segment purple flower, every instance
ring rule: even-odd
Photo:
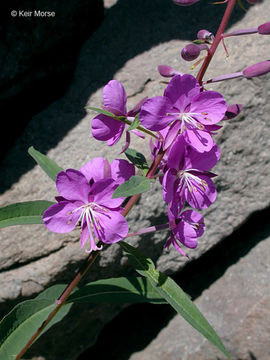
[[[96,239],[108,244],[117,242],[124,238],[128,232],[128,225],[125,219],[121,214],[121,206],[123,198],[112,199],[112,195],[118,184],[113,178],[102,178],[97,180],[93,179],[100,176],[98,172],[92,172],[90,183],[89,180],[89,162],[88,167],[84,166],[81,171],[70,169],[58,173],[56,180],[56,186],[60,196],[56,198],[58,202],[47,209],[43,215],[43,220],[46,227],[51,231],[58,233],[67,233],[71,231],[76,227],[79,226],[81,230],[80,243],[82,249],[88,240],[90,244],[88,252],[101,249],[96,243]]]
[[[208,171],[218,162],[220,155],[220,151],[216,144],[209,152],[201,153],[197,152],[191,147],[186,144],[183,136],[179,136],[169,150],[167,161],[167,170],[164,176],[162,184],[163,188],[163,197],[166,202],[176,204],[181,210],[184,206],[186,201],[192,207],[198,209],[208,208],[216,199],[216,191],[215,186],[211,178],[216,176]]]
[[[165,139],[163,147],[166,149],[172,144],[178,134],[183,134],[187,143],[200,152],[210,151],[215,144],[211,136],[212,126],[222,120],[227,109],[226,104],[221,94],[213,91],[200,92],[200,86],[196,79],[190,75],[186,74],[182,76],[178,75],[173,77],[165,90],[164,95],[151,98],[145,101],[141,109],[140,116],[140,121],[145,128],[156,131],[160,131],[170,125],[170,128]]]
[[[193,249],[197,247],[197,238],[201,236],[204,232],[205,227],[202,215],[197,212],[193,210],[187,210],[183,212],[179,215],[175,208],[168,207],[168,216],[170,224],[170,237],[165,244],[164,248],[168,248],[172,244],[178,252],[187,257],[187,254],[180,248],[179,242],[185,246],[189,248]]]
[[[141,107],[145,99],[141,100],[131,111],[127,112],[126,106],[127,98],[125,90],[123,86],[119,81],[115,80],[110,80],[103,90],[103,108],[108,111],[112,113],[116,116],[122,116],[126,118],[131,121],[133,121],[137,113],[139,113]],[[126,127],[126,124],[103,114],[98,114],[92,121],[92,134],[95,139],[102,141],[107,141],[108,146],[111,146],[117,143],[121,137]],[[130,142],[130,136],[129,132],[126,132],[126,144],[125,149],[127,148]],[[135,130],[132,130],[132,132],[141,137],[145,137],[142,134]]]

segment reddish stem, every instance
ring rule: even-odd
[[[206,71],[215,52],[221,40],[230,17],[235,4],[237,0],[229,0],[224,14],[221,22],[212,45],[211,46],[205,59],[197,75],[197,80],[201,85],[202,83],[203,77]]]

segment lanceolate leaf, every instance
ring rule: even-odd
[[[53,202],[40,200],[36,200],[38,201],[33,201],[17,203],[9,205],[0,209],[0,228],[6,227],[14,225],[33,224],[43,224],[42,218],[42,214],[47,208],[53,204]]]
[[[111,112],[108,111],[100,108],[92,107],[88,106],[87,108],[86,106],[86,109],[90,109],[91,110],[107,116],[110,117],[117,119],[117,116]]]
[[[134,175],[130,179],[119,186],[116,189],[113,194],[112,198],[123,197],[128,197],[133,195],[142,193],[148,191],[150,188],[150,180],[146,177]]]
[[[52,160],[43,154],[38,151],[33,148],[35,147],[30,147],[28,150],[28,152],[34,159],[38,164],[51,179],[55,181],[56,179],[57,174],[61,171],[63,171],[64,170],[60,167]]]
[[[4,317],[0,323],[0,360],[14,360],[18,354],[26,344],[27,342],[46,319],[49,314],[56,306],[55,301],[66,287],[65,285],[57,285],[48,289],[32,300],[25,301],[15,306],[11,312]],[[72,304],[69,304],[62,307],[54,317],[42,334],[53,325],[61,320],[68,312]]]
[[[136,116],[129,127],[128,127],[127,131],[130,131],[139,127],[140,125],[139,114],[136,115]]]
[[[136,270],[141,275],[147,277],[151,284],[156,290],[186,321],[204,336],[224,354],[230,359],[230,357],[226,349],[214,330],[198,309],[190,299],[176,283],[171,278],[156,270],[154,265],[151,259],[146,257],[136,249],[130,245],[120,240],[119,244],[124,249]]]
[[[147,172],[148,172],[149,168],[146,160],[143,154],[133,149],[129,148],[125,151],[125,153],[126,157],[138,168],[139,168],[145,176]]]
[[[146,302],[162,304],[167,303],[154,289],[146,277],[131,277],[127,278],[123,277],[118,278],[112,278],[95,281],[87,284],[75,292],[68,298],[68,302],[81,302],[102,303],[106,302],[111,303],[137,303]]]

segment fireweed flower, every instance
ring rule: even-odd
[[[131,121],[133,121],[135,117],[139,112],[142,105],[145,99],[141,100],[133,109],[127,112],[126,106],[127,98],[125,90],[123,86],[119,81],[115,80],[111,80],[103,89],[103,108],[117,116],[122,116],[126,118]],[[98,114],[92,121],[92,134],[95,139],[102,141],[107,141],[108,146],[111,146],[117,143],[121,137],[126,127],[126,124],[103,114]],[[126,140],[125,151],[128,146],[130,142],[130,136],[129,132],[126,132]],[[137,135],[144,138],[144,137],[141,133],[135,130],[131,131]]]
[[[164,201],[168,203],[174,202],[181,210],[184,206],[186,201],[192,207],[198,209],[208,208],[216,199],[216,188],[211,178],[216,175],[208,171],[215,166],[220,156],[220,151],[217,145],[213,146],[209,152],[199,153],[185,143],[183,136],[179,136],[169,150],[167,161],[167,165],[168,169],[164,175],[162,184]]]
[[[73,230],[77,226],[81,228],[80,245],[82,249],[89,240],[89,252],[101,249],[103,247],[98,247],[95,239],[99,240],[107,244],[118,242],[126,236],[128,232],[128,225],[125,219],[121,214],[121,205],[123,198],[112,199],[112,195],[115,189],[119,185],[111,178],[106,178],[98,180],[90,184],[85,175],[80,171],[72,169],[68,169],[57,174],[56,186],[60,196],[55,199],[59,202],[46,209],[43,215],[43,220],[46,227],[51,231],[58,233],[67,233]]]
[[[227,108],[226,104],[221,94],[213,91],[207,91],[201,92],[199,84],[195,78],[188,74],[182,76],[178,75],[173,77],[165,90],[164,95],[151,98],[145,101],[141,109],[140,116],[140,121],[145,128],[156,131],[160,131],[170,125],[170,128],[164,142],[163,148],[166,149],[172,144],[178,134],[183,134],[187,143],[200,152],[210,151],[215,144],[211,136],[211,127],[223,119]]]
[[[179,244],[180,243],[189,248],[193,249],[197,247],[197,238],[201,236],[204,232],[205,227],[202,215],[197,212],[193,210],[187,210],[178,215],[177,208],[173,207],[168,207],[168,216],[170,224],[170,236],[164,246],[165,248],[169,248],[170,245],[173,245],[175,249],[183,255],[188,256],[181,248]]]

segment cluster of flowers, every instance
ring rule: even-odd
[[[161,147],[166,151],[160,169],[160,180],[163,190],[163,199],[168,205],[168,215],[170,226],[170,237],[164,246],[168,247],[171,243],[181,254],[186,255],[180,247],[179,242],[190,248],[195,248],[197,244],[197,238],[203,234],[204,230],[203,218],[196,210],[187,210],[183,211],[186,203],[191,207],[198,210],[207,208],[216,200],[216,190],[212,179],[215,175],[210,171],[216,164],[220,156],[220,150],[213,140],[212,136],[221,126],[215,125],[226,117],[227,106],[221,94],[213,91],[201,91],[200,85],[192,75],[174,75],[164,92],[164,96],[153,97],[145,101],[141,109],[140,116],[141,124],[148,129],[156,131],[160,134],[162,141],[156,141],[152,146],[152,156],[155,156]]]
[[[183,210],[186,203],[196,209],[204,209],[210,206],[216,198],[215,186],[212,180],[214,174],[210,172],[220,158],[220,151],[211,136],[221,127],[217,123],[225,118],[227,107],[222,95],[213,91],[201,91],[201,87],[193,76],[187,74],[183,75],[177,75],[173,77],[165,90],[164,95],[143,100],[135,106],[136,112],[140,114],[140,122],[144,128],[156,132],[160,140],[156,140],[155,144],[150,144],[153,158],[161,148],[166,152],[160,167],[160,179],[163,189],[163,197],[168,206],[168,215],[170,227],[170,237],[164,247],[168,247],[171,243],[181,254],[186,255],[180,247],[179,242],[190,248],[195,248],[197,244],[197,238],[203,234],[204,230],[203,217],[195,210]],[[120,139],[126,125],[104,114],[100,114],[92,120],[92,135],[99,140],[106,140],[109,145]],[[130,119],[130,113],[135,114],[134,108],[129,114],[126,110],[126,94],[122,85],[117,80],[112,80],[103,88],[103,101],[104,109],[109,110],[116,115],[120,114]]]

